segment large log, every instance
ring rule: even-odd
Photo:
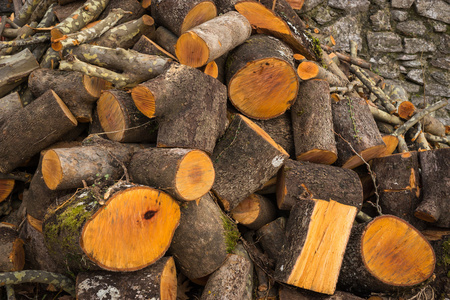
[[[275,175],[278,170],[289,156],[287,152],[277,144],[273,140],[270,136],[254,123],[243,115],[235,114],[226,132],[218,142],[211,157],[213,161],[216,173],[216,177],[213,189],[227,211],[234,209],[237,205]]]
[[[0,223],[0,272],[5,272],[18,271],[22,270],[25,264],[25,259],[24,244],[23,240],[19,238],[19,235],[16,229],[11,224],[5,223]]]
[[[419,231],[405,221],[395,216],[383,215],[374,219],[369,223],[358,224],[354,226],[345,254],[339,278],[339,286],[346,291],[365,293],[376,292],[387,292],[417,285],[428,279],[433,273],[436,261],[432,247]]]
[[[312,200],[298,201],[291,211],[286,227],[287,243],[278,259],[275,271],[275,278],[282,282],[309,290],[331,295],[335,292],[337,282],[342,261],[357,210],[355,207],[344,205],[334,201]]]
[[[43,223],[43,232],[50,255],[61,265],[73,271],[103,268],[107,270],[122,271],[132,271],[141,269],[157,261],[167,251],[180,218],[179,206],[172,197],[161,191],[149,187],[130,184],[123,182],[101,193],[98,186],[94,186],[80,190],[61,206],[49,211]],[[103,205],[99,205],[101,201],[106,201]]]
[[[292,104],[295,100],[297,95],[299,83],[295,72],[292,55],[292,50],[279,40],[273,37],[264,35],[253,35],[244,43],[229,53],[226,64],[226,78],[228,86],[228,95],[233,105],[242,113],[252,118],[259,119],[268,119],[276,117],[284,113]]]
[[[50,90],[21,110],[10,117],[0,130],[3,134],[0,138],[0,172],[7,173],[11,171],[29,159],[40,151],[58,140],[71,129],[77,126],[77,121],[67,107],[54,91]]]
[[[143,114],[150,118],[157,117],[159,124],[157,142],[158,147],[175,147],[197,149],[212,153],[216,140],[223,134],[226,124],[226,87],[215,79],[198,70],[185,65],[173,64],[163,75],[143,83],[132,89],[131,95],[136,106]]]

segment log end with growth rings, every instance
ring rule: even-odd
[[[13,189],[15,184],[15,180],[13,179],[0,179],[0,203],[6,199],[9,196]]]
[[[205,41],[194,32],[186,32],[179,37],[175,46],[175,52],[177,57],[181,64],[184,64],[195,68],[200,67],[206,64],[209,58],[209,49]]]
[[[297,156],[296,159],[299,161],[308,161],[313,163],[317,163],[330,165],[334,163],[337,159],[337,155],[334,152],[326,150],[315,149],[308,151]]]
[[[299,64],[299,65],[297,69],[297,72],[299,76],[302,80],[307,80],[318,77],[319,72],[319,68],[317,64],[313,62],[309,61],[304,61]]]
[[[138,85],[131,90],[131,95],[134,102],[139,111],[149,118],[151,118],[155,117],[156,107],[156,101],[155,97],[151,91],[146,87],[141,85]]]
[[[114,95],[107,91],[104,91],[100,97],[97,103],[97,109],[100,123],[103,129],[107,134],[108,138],[114,141],[121,141],[124,136],[126,128],[126,121],[124,118],[124,114],[121,107],[119,103],[114,96]]]
[[[42,159],[42,175],[46,184],[48,188],[55,191],[62,181],[64,176],[59,157],[57,153],[53,150],[49,150],[45,152],[45,153]]]
[[[87,92],[94,97],[99,98],[101,94],[102,90],[107,90],[112,88],[112,84],[109,82],[101,78],[84,75],[83,76],[83,80],[84,88],[85,86]]]
[[[192,8],[186,16],[181,26],[181,34],[185,33],[188,30],[194,27],[214,18],[217,16],[217,9],[215,5],[212,1],[203,1],[198,4]]]

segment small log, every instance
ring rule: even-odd
[[[24,106],[21,100],[21,98],[18,92],[14,92],[7,95],[0,99],[0,125],[4,123],[9,117],[9,116],[13,114],[19,110]]]
[[[169,251],[176,261],[181,273],[191,279],[199,279],[209,275],[219,268],[224,262],[233,250],[239,237],[239,233],[236,227],[229,218],[222,212],[209,192],[197,202],[192,201],[182,206],[180,224],[175,232]]]
[[[397,107],[397,113],[400,118],[408,120],[406,119],[408,119],[413,115],[416,109],[413,103],[409,101],[402,101]]]
[[[25,162],[44,148],[57,141],[71,129],[77,126],[77,121],[67,107],[54,91],[50,90],[27,106],[10,117],[8,121],[0,129],[4,134],[0,137],[0,158],[2,158],[0,164],[0,172],[6,173],[10,172],[17,167]]]
[[[344,53],[338,52],[334,52],[339,59],[339,60],[347,62],[351,64],[356,65],[360,67],[364,68],[368,70],[371,70],[372,66],[371,64],[363,59],[357,57],[353,57]]]
[[[141,269],[156,262],[167,251],[180,218],[180,211],[178,205],[173,198],[161,191],[148,187],[129,184],[123,182],[101,193],[94,186],[80,190],[62,205],[48,212],[43,224],[43,232],[50,255],[60,264],[75,272],[79,270],[85,270],[102,268],[106,270],[123,271],[133,271]],[[98,203],[103,200],[107,200],[103,206]]]
[[[0,225],[0,272],[7,272],[18,271],[22,270],[25,264],[25,259],[24,244],[23,240],[19,238],[19,235],[16,229],[10,224],[1,222]]]
[[[357,211],[355,207],[344,205],[334,201],[312,200],[298,201],[291,211],[289,219],[286,225],[287,243],[277,262],[275,273],[275,279],[285,283],[324,294],[332,295],[335,291],[339,273],[346,246]]]
[[[178,60],[174,56],[159,45],[144,35],[142,35],[137,42],[133,45],[132,50],[134,50],[144,54],[155,55],[163,56],[171,58],[175,60]]]
[[[216,171],[216,177],[213,189],[227,211],[234,209],[237,205],[275,175],[278,170],[289,156],[287,152],[277,144],[273,140],[270,136],[254,123],[243,115],[235,114],[226,132],[218,142],[211,157]]]
[[[252,194],[245,199],[236,207],[231,211],[231,216],[239,223],[251,229],[256,230],[260,228],[264,225],[274,220],[276,216],[276,209],[274,205],[271,200],[261,195],[256,194]]]
[[[425,136],[423,131],[420,131],[420,132],[416,140],[415,139],[415,143],[417,146],[418,151],[431,150],[430,146]]]
[[[268,119],[276,117],[284,113],[292,104],[296,99],[299,83],[293,65],[292,50],[279,40],[271,36],[259,35],[253,35],[246,42],[229,53],[226,66],[228,93],[231,102],[239,111],[249,117],[257,119]]]
[[[394,115],[389,114],[384,111],[379,109],[371,102],[369,102],[368,105],[371,112],[375,120],[385,122],[394,125],[401,125],[404,123],[401,119]]]
[[[169,30],[162,26],[160,26],[156,29],[155,34],[155,42],[162,47],[168,52],[174,56],[176,56],[175,50],[175,46],[177,42],[178,37]]]
[[[430,115],[426,115],[422,120],[423,130],[424,132],[437,136],[441,136],[441,137],[445,136],[445,127],[441,121]]]
[[[77,119],[80,122],[88,122],[92,121],[92,111],[95,103],[100,96],[101,90],[108,88],[108,83],[104,80],[94,77],[90,77],[77,72],[71,72],[47,69],[37,69],[31,73],[28,79],[28,85],[35,98],[38,98],[50,89],[54,90],[55,92],[67,106]]]
[[[296,158],[298,160],[326,164],[331,164],[335,162],[337,158],[337,152],[335,139],[333,131],[333,120],[328,82],[324,80],[311,80],[300,84],[299,91],[297,98],[291,109],[292,124]]]
[[[133,182],[155,187],[165,191],[173,197],[179,200],[186,201],[196,200],[204,196],[211,188],[213,184],[215,176],[214,167],[212,162],[208,155],[203,151],[191,149],[171,148],[151,148],[135,152],[132,158],[128,170]]]
[[[426,139],[430,142],[438,143],[442,143],[450,145],[450,136],[446,136],[440,137],[442,136],[437,136],[424,132]]]
[[[13,190],[15,184],[15,180],[13,179],[0,179],[0,203],[6,200]]]
[[[312,61],[304,61],[299,64],[297,69],[297,73],[301,80],[322,79],[328,82],[330,86],[344,86],[348,83],[336,75],[326,70],[317,63]]]
[[[21,27],[25,25],[38,5],[41,0],[27,0],[23,5],[20,10],[18,15],[14,17],[14,23]]]
[[[277,182],[277,200],[278,208],[284,210],[290,210],[297,202],[312,198],[314,199],[333,200],[343,204],[356,207],[359,211],[362,208],[363,196],[362,186],[359,177],[354,171],[327,165],[317,164],[292,160],[288,159],[278,173]]]
[[[157,117],[159,123],[157,142],[158,147],[188,148],[202,150],[208,153],[212,153],[216,141],[224,132],[226,125],[226,87],[215,79],[194,68],[174,63],[163,75],[143,83],[132,89],[131,95],[136,106],[143,114],[150,118]]]
[[[362,293],[395,291],[402,288],[412,287],[425,281],[433,274],[436,261],[432,247],[419,231],[405,221],[395,216],[384,215],[378,217],[367,223],[358,224],[353,227],[344,258],[339,278],[339,285],[343,290]]]
[[[50,7],[52,7],[56,4],[57,0],[41,0],[34,11],[32,13],[27,23],[32,24],[34,22],[40,22],[48,11]]]
[[[179,37],[175,46],[175,52],[180,63],[188,65],[195,68],[203,66],[221,56],[241,44],[250,37],[252,29],[250,24],[246,18],[237,12],[229,12],[225,14],[214,18],[188,30]]]
[[[158,126],[154,120],[151,120],[139,111],[136,107],[130,94],[124,91],[113,89],[114,90],[103,91],[97,102],[97,113],[102,128],[110,140],[124,143],[135,142],[152,142],[156,141],[157,130]]]
[[[177,280],[175,263],[172,257],[163,257],[155,263],[144,269],[134,272],[124,272],[120,273],[104,271],[84,272],[77,274],[76,293],[78,300],[100,300],[110,296],[110,299],[154,299],[169,300],[176,299],[177,293]]]
[[[341,79],[341,83],[347,84],[348,85],[350,83],[348,79],[348,78],[338,66],[334,61],[331,56],[331,53],[329,56],[326,52],[322,52],[322,61],[327,68],[330,71]]]
[[[284,217],[280,217],[275,220],[263,226],[256,231],[258,241],[261,246],[268,257],[276,261],[280,255],[283,247],[286,243],[285,228],[286,224],[286,220]]]
[[[332,103],[333,120],[334,124],[334,130],[338,136],[336,138],[336,143],[338,151],[338,156],[337,165],[346,168],[352,169],[368,161],[373,158],[378,157],[385,151],[386,147],[382,139],[373,117],[367,104],[364,99],[357,97],[351,96],[336,102]]]
[[[448,200],[450,196],[450,175],[448,171],[450,167],[450,148],[443,148],[429,151],[424,151],[419,153],[420,165],[422,171],[421,175],[422,181],[422,187],[423,196],[422,201],[416,210],[415,215],[416,217],[425,221],[433,223],[433,225],[446,228],[450,227],[450,204]]]
[[[19,85],[26,80],[27,76],[35,69],[39,68],[39,65],[35,58],[32,54],[28,48],[18,53],[10,56],[0,56],[0,72],[2,76],[0,80],[0,97],[3,97],[9,93],[13,89]]]

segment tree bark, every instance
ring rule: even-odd
[[[134,50],[141,53],[151,55],[156,55],[163,56],[171,58],[175,60],[178,60],[173,55],[168,52],[162,47],[144,35],[142,35],[137,42],[133,45],[132,50]]]
[[[286,228],[286,218],[280,217],[275,220],[263,226],[256,231],[258,241],[264,251],[264,253],[268,255],[268,257],[274,261],[276,261],[280,256],[282,249],[286,243],[285,226]]]
[[[267,224],[272,221],[276,218],[276,209],[274,205],[271,200],[261,195],[256,194],[252,194],[245,199],[236,207],[231,211],[231,216],[239,223],[251,229],[256,230]]]
[[[5,223],[0,223],[0,272],[7,272],[18,271],[22,270],[25,264],[25,260],[24,243],[22,239],[20,239],[17,230],[12,226]]]
[[[23,5],[20,10],[18,15],[14,17],[14,23],[21,27],[25,25],[31,16],[32,13],[36,8],[41,0],[27,0]]]
[[[9,117],[9,116],[13,114],[19,110],[23,108],[23,104],[21,100],[20,96],[18,92],[14,92],[5,96],[0,99],[0,127]]]
[[[175,46],[177,42],[178,37],[169,30],[162,26],[160,26],[156,29],[155,34],[155,42],[162,47],[167,51],[174,56],[176,56],[175,50]]]
[[[110,0],[108,4],[98,18],[99,20],[103,19],[114,9],[119,8],[125,11],[131,12],[132,13],[125,16],[117,23],[118,25],[132,21],[141,18],[145,14],[145,10],[141,5],[140,1],[134,0]],[[121,48],[127,48],[126,46]],[[113,48],[115,47],[110,47]]]

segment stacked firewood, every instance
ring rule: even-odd
[[[437,259],[434,249],[422,231],[428,227],[427,236],[435,236],[437,248],[448,242],[450,223],[450,130],[431,114],[449,103],[444,100],[420,110],[371,70],[371,65],[356,54],[333,53],[333,38],[319,35],[300,19],[287,0],[168,0],[148,1],[90,0],[84,1],[26,0],[21,9],[15,1],[16,14],[2,16],[0,35],[7,40],[0,43],[0,214],[5,222],[0,224],[0,285],[11,300],[19,282],[49,284],[78,299],[189,299],[188,295],[202,299],[361,299],[374,293],[390,295],[428,289],[442,293],[432,282]],[[448,259],[440,268],[448,268]]]

